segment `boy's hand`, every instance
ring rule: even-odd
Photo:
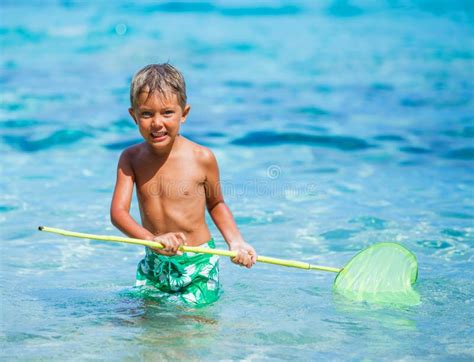
[[[245,242],[241,242],[239,243],[233,244],[229,247],[231,251],[236,251],[237,255],[233,258],[231,258],[231,261],[236,264],[250,268],[256,263],[257,258],[257,254],[251,245]]]
[[[151,249],[155,252],[166,256],[181,255],[183,254],[179,249],[180,246],[185,245],[186,241],[186,238],[184,234],[180,232],[173,232],[164,234],[155,237],[151,240],[160,243],[165,247],[162,249]]]

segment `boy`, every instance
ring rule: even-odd
[[[180,125],[184,123],[190,110],[187,100],[184,78],[178,70],[169,64],[152,64],[141,69],[134,77],[131,84],[129,112],[145,141],[124,150],[118,164],[117,179],[111,206],[111,221],[121,231],[131,237],[155,241],[163,245],[164,249],[146,249],[146,255],[137,267],[137,285],[151,285],[168,294],[194,304],[204,304],[214,302],[219,297],[218,257],[204,254],[181,253],[178,248],[183,245],[216,248],[205,220],[205,207],[230,248],[238,253],[233,262],[249,268],[256,262],[256,252],[241,236],[230,210],[224,202],[220,187],[218,166],[212,151],[179,135]],[[131,217],[129,212],[134,184],[136,184],[142,227]]]

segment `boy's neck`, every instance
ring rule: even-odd
[[[168,158],[171,154],[175,152],[179,147],[181,143],[181,136],[178,134],[173,141],[168,147],[160,149],[153,148],[150,144],[146,143],[146,145],[149,151],[156,156]]]

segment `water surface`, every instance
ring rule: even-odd
[[[3,1],[0,32],[0,83],[2,91],[0,112],[1,190],[0,198],[2,298],[2,358],[7,360],[126,359],[341,359],[470,360],[474,358],[472,325],[474,238],[473,156],[473,11],[471,1],[440,1],[371,2],[367,1],[137,2],[21,2]],[[420,268],[416,287],[422,303],[411,307],[390,307],[351,302],[332,294],[333,275],[257,264],[250,272],[221,260],[224,294],[218,303],[199,310],[180,308],[133,293],[135,266],[144,253],[141,248],[65,238],[36,232],[38,224],[86,232],[120,235],[109,223],[108,212],[119,151],[140,139],[128,112],[128,87],[132,74],[146,63],[170,61],[182,70],[187,80],[191,113],[181,133],[213,149],[219,161],[226,198],[245,237],[261,254],[341,267],[359,250],[378,241],[397,241],[416,253]],[[221,249],[226,246],[214,227],[213,232]],[[136,201],[132,213],[138,218]]]

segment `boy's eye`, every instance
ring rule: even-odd
[[[175,112],[171,110],[167,110],[163,113],[166,115],[170,115],[174,113]]]
[[[142,111],[141,116],[146,118],[148,117],[151,117],[152,115],[152,113],[150,112],[143,112]]]

